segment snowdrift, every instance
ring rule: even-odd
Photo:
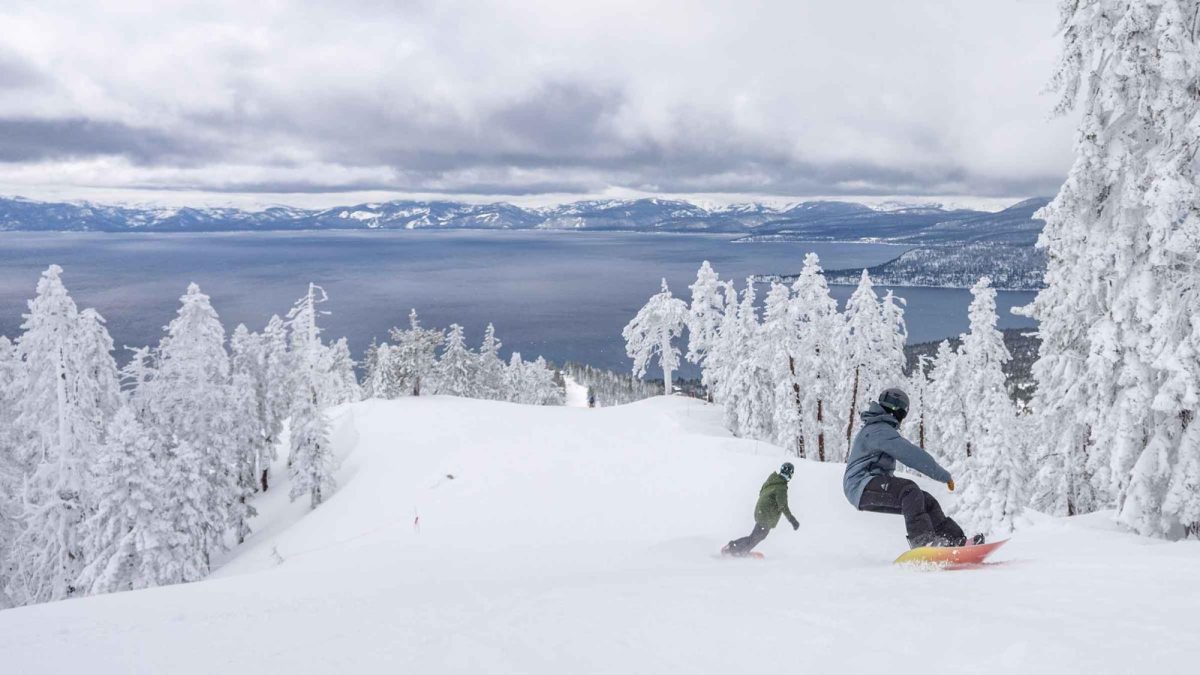
[[[1101,515],[1069,520],[1039,518],[996,555],[997,564],[968,572],[927,572],[889,564],[906,545],[900,518],[854,512],[840,494],[841,466],[799,462],[791,490],[799,533],[784,524],[761,545],[766,561],[720,559],[715,553],[726,540],[749,532],[757,487],[784,457],[777,446],[728,437],[716,407],[683,398],[660,398],[612,409],[551,408],[436,397],[358,403],[337,409],[333,437],[341,462],[338,491],[316,511],[287,502],[284,479],[259,501],[255,532],[208,580],[195,584],[61,602],[0,612],[0,663],[5,673],[569,673],[962,672],[1136,672],[1153,663],[1156,672],[1189,672],[1200,657],[1196,616],[1200,544],[1150,541],[1119,532]],[[944,499],[944,487],[928,484],[927,489]]]

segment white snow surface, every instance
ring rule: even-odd
[[[565,391],[564,405],[569,407],[584,408],[588,408],[588,386],[579,383],[572,378],[568,377],[564,377]]]
[[[315,511],[287,502],[284,478],[256,504],[255,532],[210,579],[197,583],[0,611],[0,671],[7,673],[760,673],[877,672],[898,673],[1063,672],[1067,673],[1192,672],[1200,657],[1196,609],[1200,604],[1200,543],[1149,540],[1118,531],[1107,513],[1072,519],[1034,518],[983,569],[927,571],[890,564],[906,546],[900,517],[855,512],[841,496],[841,465],[798,462],[790,502],[802,525],[798,533],[783,523],[760,547],[765,561],[722,559],[715,554],[723,543],[748,531],[759,485],[784,457],[779,447],[733,438],[721,429],[719,409],[691,398],[661,397],[626,406],[586,410],[434,397],[356,403],[336,409],[332,436],[340,462],[337,491]],[[925,483],[938,499],[949,498],[943,486]]]

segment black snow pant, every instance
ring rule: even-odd
[[[752,531],[748,536],[728,542],[727,549],[728,553],[732,555],[744,555],[748,553],[756,546],[764,540],[769,533],[770,529],[761,525],[756,523]]]
[[[930,545],[963,546],[966,542],[965,534],[957,523],[945,515],[934,497],[921,489],[914,481],[892,476],[876,476],[868,483],[858,505],[859,510],[904,515],[908,539],[911,547]]]

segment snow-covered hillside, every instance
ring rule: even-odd
[[[259,503],[254,533],[208,581],[0,611],[0,671],[7,673],[442,673],[1091,672],[1191,672],[1200,655],[1195,608],[1200,605],[1200,543],[1149,540],[1115,531],[1103,514],[1027,524],[985,569],[955,572],[906,569],[889,563],[906,546],[901,519],[852,511],[841,495],[841,465],[800,462],[790,498],[802,528],[778,528],[761,547],[766,561],[721,559],[714,554],[725,541],[748,532],[758,484],[785,458],[777,447],[730,437],[721,427],[719,409],[694,400],[662,397],[615,408],[541,407],[439,397],[393,399],[338,407],[332,435],[341,464],[338,489],[315,512],[286,500],[287,485],[276,485]],[[938,498],[948,498],[943,486],[926,484]]]

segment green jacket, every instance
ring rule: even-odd
[[[755,510],[755,520],[758,525],[769,528],[777,527],[781,515],[786,515],[789,522],[794,523],[795,519],[788,506],[788,481],[776,472],[770,475],[764,483],[761,489]]]

